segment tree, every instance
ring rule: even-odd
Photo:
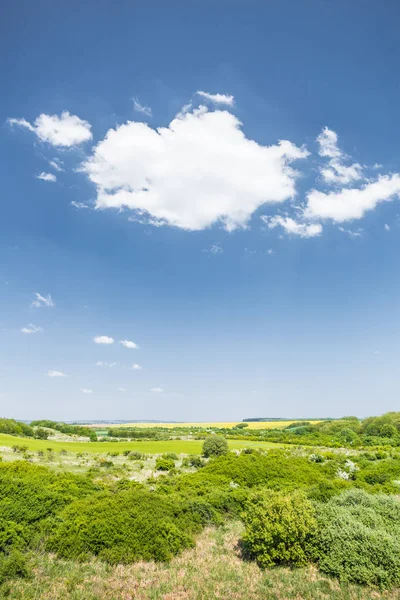
[[[203,454],[205,457],[209,457],[226,455],[228,452],[228,444],[226,440],[223,436],[217,435],[211,435],[206,438],[203,444]]]

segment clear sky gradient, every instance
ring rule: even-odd
[[[95,419],[235,420],[253,416],[278,417],[366,416],[400,408],[399,252],[400,248],[400,150],[399,139],[400,5],[396,2],[324,0],[249,2],[68,2],[14,0],[0,8],[0,169],[1,183],[0,254],[0,415],[14,418]]]

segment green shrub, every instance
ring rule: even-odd
[[[30,576],[30,571],[28,567],[26,556],[18,550],[13,550],[7,555],[0,556],[0,585],[7,581],[7,580],[19,578],[26,578]]]
[[[213,457],[225,455],[228,453],[228,444],[226,440],[223,436],[217,435],[210,435],[204,440],[202,452],[205,457]]]
[[[132,451],[131,453],[130,451],[129,459],[132,460],[141,460],[145,458],[145,456],[143,453],[136,451]]]
[[[200,468],[204,466],[205,465],[205,461],[201,459],[201,457],[197,455],[188,455],[190,456],[184,458],[182,462],[182,466],[187,467],[191,467]]]
[[[317,562],[320,570],[328,575],[337,577],[341,580],[383,588],[389,588],[400,584],[400,504],[396,498],[384,495],[371,495],[362,490],[351,489],[338,496],[333,497],[325,504],[316,504],[317,531],[310,544],[310,557]]]
[[[180,551],[193,545],[193,534],[200,530],[201,518],[175,497],[164,497],[142,489],[134,489],[129,491],[122,491],[114,495],[96,499],[90,498],[72,503],[60,516],[47,544],[48,550],[56,552],[61,557],[75,559],[86,558],[93,554],[110,563],[127,563],[142,559],[146,560],[167,561]]]
[[[36,439],[47,440],[49,436],[49,432],[44,429],[39,427],[39,428],[36,429],[34,433],[34,436]]]
[[[173,459],[169,458],[165,458],[159,457],[156,460],[156,470],[163,471],[169,471],[175,467],[175,463]]]
[[[265,568],[279,564],[284,564],[300,566],[306,564],[307,560],[306,548],[310,538],[314,532],[316,524],[314,516],[314,509],[310,501],[300,491],[285,495],[269,490],[264,490],[253,493],[246,503],[243,518],[245,525],[245,533],[243,537],[244,548],[250,556],[256,559],[259,565]]]
[[[163,459],[171,459],[175,461],[179,459],[178,455],[175,453],[169,452],[171,453],[164,453],[162,456]]]

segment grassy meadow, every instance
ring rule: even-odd
[[[0,434],[0,446],[11,447],[18,445],[27,446],[28,451],[47,451],[49,448],[55,452],[65,451],[78,453],[101,454],[112,452],[139,451],[148,454],[159,454],[171,452],[178,454],[201,454],[202,445],[202,441],[198,440],[190,440],[140,441],[130,441],[108,442],[64,441],[42,440],[18,437],[6,434]],[[271,442],[256,441],[232,440],[228,442],[231,450],[239,450],[246,447],[263,448],[265,449],[278,446]]]

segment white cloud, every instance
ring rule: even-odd
[[[216,104],[222,104],[230,106],[234,106],[234,96],[230,95],[220,94],[212,94],[202,91],[197,91],[196,94]]]
[[[355,230],[346,229],[340,226],[338,228],[341,232],[346,233],[349,237],[353,238],[357,238],[362,237],[363,230],[360,227],[358,230],[354,231]]]
[[[386,231],[390,231],[390,226],[388,224],[384,224],[384,228]]]
[[[298,174],[290,165],[293,161],[307,157],[309,152],[288,141],[280,141],[277,145],[264,146],[246,137],[242,131],[240,121],[227,110],[209,111],[205,106],[174,118],[168,127],[154,129],[143,123],[129,122],[108,131],[104,139],[95,147],[92,155],[80,168],[97,187],[96,208],[132,209],[142,219],[147,218],[151,224],[175,226],[187,230],[201,230],[219,222],[228,230],[246,226],[252,214],[265,203],[280,203],[296,195],[295,185]]]
[[[57,158],[53,158],[55,159],[49,161],[49,165],[54,169],[59,172],[65,171],[64,170],[62,161]]]
[[[57,181],[57,177],[53,174],[44,172],[41,172],[40,174],[36,176],[36,178],[44,181],[51,182],[55,182]]]
[[[93,339],[94,343],[99,344],[109,345],[114,343],[114,339],[113,338],[108,336],[103,335],[101,336],[95,336]]]
[[[268,255],[272,255],[274,254],[274,250],[273,249],[269,249],[266,251]]]
[[[326,193],[314,189],[307,193],[307,206],[305,212],[306,217],[311,218],[332,219],[333,221],[341,223],[349,220],[362,218],[366,212],[375,209],[380,202],[392,200],[400,195],[400,174],[393,174],[391,175],[380,175],[376,181],[367,183],[359,188],[343,189]]]
[[[131,368],[134,370],[142,370],[142,368],[139,364],[135,363],[134,363]]]
[[[139,102],[137,98],[133,98],[133,107],[135,111],[146,115],[147,116],[151,117],[152,115],[152,111],[150,107],[143,105]]]
[[[125,347],[129,349],[139,349],[139,347],[135,342],[128,340],[121,340],[120,343],[121,344]]]
[[[164,391],[162,388],[158,387],[155,387],[150,389],[150,392],[157,393],[161,393]]]
[[[79,210],[82,209],[89,209],[90,207],[90,206],[82,202],[74,201],[74,200],[70,202],[70,204]]]
[[[122,387],[119,387],[118,390],[120,392],[127,392],[127,389]]]
[[[340,150],[337,144],[338,140],[337,134],[326,126],[317,138],[319,146],[319,156],[329,159],[326,167],[321,167],[320,171],[323,178],[328,184],[339,184],[346,185],[363,178],[363,168],[360,164],[356,163],[350,165],[346,165],[342,162],[348,159],[348,156]]]
[[[47,373],[47,376],[50,377],[66,377],[66,374],[60,371],[53,370],[49,370]]]
[[[105,367],[112,368],[118,364],[117,362],[111,362],[101,361],[97,361],[96,364],[96,366],[101,367]]]
[[[223,253],[224,250],[220,244],[213,244],[208,248],[203,250],[204,253],[211,255],[215,255]]]
[[[86,388],[81,388],[81,390],[80,391],[85,394],[92,394],[94,390]]]
[[[33,125],[24,119],[18,119],[12,118],[7,121],[11,124],[26,128],[30,131],[35,133],[41,141],[50,143],[52,145],[60,147],[71,147],[92,139],[91,126],[87,121],[80,119],[77,115],[72,115],[67,111],[63,111],[60,116],[54,115],[40,114],[35,120]]]
[[[25,334],[33,334],[43,332],[43,328],[41,327],[36,326],[33,324],[29,324],[28,327],[21,328],[21,332]]]
[[[273,229],[279,226],[283,228],[287,234],[297,235],[303,238],[310,238],[318,236],[322,233],[323,228],[319,223],[307,224],[308,223],[299,222],[292,218],[275,215],[277,216],[270,217],[262,216],[261,218],[267,225],[269,229]]]
[[[39,308],[40,307],[51,307],[55,306],[55,304],[52,299],[51,295],[49,293],[47,296],[43,296],[39,293],[35,293],[36,298],[37,299],[32,302],[31,307]]]

